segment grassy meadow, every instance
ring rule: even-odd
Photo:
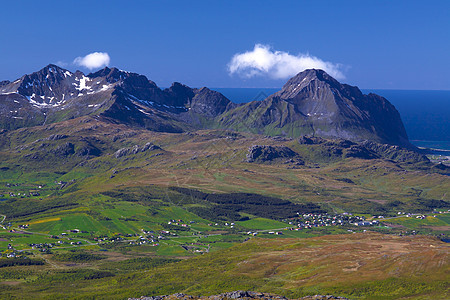
[[[11,262],[0,268],[0,295],[1,299],[66,298],[95,298],[116,299],[181,292],[194,295],[209,295],[236,290],[250,290],[274,293],[291,298],[317,294],[330,294],[357,299],[448,299],[448,245],[439,239],[448,236],[450,225],[449,209],[450,183],[448,175],[428,165],[382,159],[369,160],[337,156],[322,148],[303,145],[292,139],[277,139],[256,134],[209,130],[178,134],[149,132],[87,118],[7,132],[0,136],[0,262]],[[254,145],[283,145],[296,151],[306,162],[302,165],[293,165],[290,161],[278,160],[256,163],[247,161],[248,148]],[[335,217],[349,214],[380,222],[368,227],[351,224],[294,229],[307,212]],[[75,150],[88,149],[92,155],[59,155],[58,148],[65,142],[73,143]],[[150,143],[161,147],[155,150],[132,153],[133,146]],[[66,135],[62,140],[48,139],[53,134]]]

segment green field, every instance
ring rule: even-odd
[[[156,257],[146,257],[123,260],[116,260],[113,252],[102,252],[100,259],[91,259],[91,255],[74,253],[71,257],[85,260],[90,267],[63,270],[59,269],[49,270],[45,266],[29,268],[21,267],[11,267],[0,275],[6,280],[23,283],[0,290],[3,299],[18,293],[26,298],[34,298],[39,290],[39,297],[62,298],[78,297],[87,298],[94,296],[102,298],[117,299],[142,295],[158,295],[179,292],[195,295],[207,295],[236,290],[254,290],[279,294],[292,298],[315,294],[330,294],[348,297],[355,299],[394,299],[403,298],[420,299],[424,298],[445,299],[448,295],[448,284],[445,273],[448,260],[448,246],[435,239],[427,237],[399,237],[371,233],[359,234],[336,235],[302,239],[269,239],[253,238],[249,241],[229,248],[180,261],[162,259],[168,255],[190,255],[168,245],[161,247],[158,251],[162,258]],[[61,262],[47,255],[46,259],[61,266]],[[422,270],[411,277],[410,269]],[[69,282],[73,289],[65,288]],[[428,245],[425,251],[424,244]]]
[[[248,229],[263,230],[269,230],[282,229],[286,228],[288,224],[281,222],[273,220],[261,218],[255,218],[250,220],[244,221],[240,221],[236,223]]]
[[[39,143],[57,130],[38,127],[8,132],[8,143],[0,144],[0,192],[5,200],[0,201],[1,226],[0,233],[1,260],[8,260],[13,253],[18,256],[18,265],[0,268],[0,298],[92,298],[122,299],[134,296],[169,294],[179,292],[196,295],[208,295],[237,290],[254,290],[274,293],[293,298],[313,294],[334,294],[356,299],[446,299],[447,295],[448,246],[435,239],[448,237],[450,213],[435,213],[449,209],[449,177],[431,166],[380,159],[370,160],[341,157],[320,146],[301,145],[295,140],[278,140],[254,134],[242,133],[226,139],[221,131],[200,131],[190,134],[155,133],[145,130],[126,129],[94,120],[86,123],[63,125],[56,131],[66,134],[75,147],[82,147],[86,136],[102,155],[88,157],[70,156],[58,157],[53,154],[60,142],[53,140],[39,150],[44,153],[45,160],[32,159]],[[333,215],[347,213],[368,218],[383,215],[385,219],[376,219],[390,226],[320,226],[293,231],[302,214],[311,212]],[[293,167],[284,161],[249,163],[245,159],[251,145],[284,145],[298,152],[306,164]],[[150,141],[163,150],[131,154],[118,158],[114,155],[117,150],[144,144]],[[427,215],[425,219],[397,217],[398,211]],[[43,261],[43,265],[24,264],[22,256]],[[101,132],[88,130],[93,125],[101,127]],[[40,196],[28,196],[37,190]],[[128,138],[119,137],[124,130]]]

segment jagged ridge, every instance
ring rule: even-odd
[[[372,140],[376,142],[392,144],[411,147],[405,130],[399,114],[395,107],[384,98],[374,94],[364,95],[357,87],[341,84],[322,70],[307,70],[298,74],[287,82],[280,91],[261,101],[250,102],[221,116],[219,122],[227,127],[239,130],[248,130],[271,135],[284,135],[292,137],[298,137],[304,135],[312,135],[333,138],[342,138],[354,141]]]
[[[152,81],[142,75],[107,67],[94,73],[86,75],[79,71],[74,73],[54,65],[48,65],[39,71],[22,77],[13,82],[4,81],[0,85],[0,128],[10,129],[51,123],[86,115],[90,115],[114,122],[165,132],[182,132],[188,130],[216,128],[227,129],[293,137],[299,137],[306,134],[331,138],[343,138],[358,142],[366,140],[412,148],[399,114],[393,105],[384,98],[374,94],[364,95],[357,87],[341,84],[322,70],[307,70],[298,74],[287,82],[280,91],[261,101],[255,101],[240,105],[235,104],[221,94],[206,88],[194,89],[176,82],[169,88],[162,90]]]

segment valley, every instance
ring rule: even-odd
[[[279,92],[258,103],[235,105],[221,94],[205,89],[192,89],[180,84],[161,90],[141,75],[108,68],[86,76],[50,66],[17,81],[3,84],[2,109],[28,100],[16,117],[28,122],[4,122],[0,134],[0,296],[6,299],[19,295],[25,298],[122,298],[181,293],[196,295],[211,295],[239,290],[253,290],[293,298],[316,294],[330,294],[356,299],[445,299],[448,295],[448,237],[450,225],[450,167],[429,159],[408,142],[400,118],[392,120],[393,132],[381,126],[384,107],[393,116],[398,114],[393,106],[379,96],[364,96],[354,87],[342,85],[323,72],[310,71],[297,75]],[[50,105],[51,99],[72,93],[73,98]],[[326,119],[320,119],[320,109],[334,109]],[[55,85],[41,86],[46,77],[55,79]],[[43,123],[39,116],[46,113],[49,117]],[[29,102],[26,93],[38,95]],[[16,86],[23,84],[25,92]]]
[[[398,237],[428,239],[442,251],[449,248],[440,239],[448,236],[448,176],[426,162],[396,162],[379,158],[363,159],[334,154],[327,146],[301,144],[295,139],[282,139],[228,131],[208,130],[189,133],[160,133],[108,124],[96,120],[75,120],[3,134],[5,144],[2,166],[1,192],[3,199],[0,208],[5,217],[2,223],[1,238],[2,260],[17,260],[16,265],[1,268],[3,284],[8,286],[3,296],[26,292],[31,298],[35,287],[52,283],[47,295],[63,293],[70,298],[70,289],[62,289],[68,280],[77,286],[77,295],[100,294],[89,289],[87,283],[93,280],[109,287],[103,291],[105,297],[137,296],[144,294],[164,294],[182,291],[197,294],[210,294],[232,289],[254,289],[294,297],[320,292],[352,297],[356,295],[337,283],[321,287],[317,282],[312,286],[293,281],[282,288],[268,287],[281,279],[269,277],[264,282],[257,279],[268,271],[232,269],[224,278],[220,277],[198,289],[184,288],[185,279],[177,278],[179,268],[189,268],[189,261],[205,258],[201,263],[220,258],[240,253],[247,247],[261,243],[270,247],[292,243],[309,243],[310,239],[326,243],[327,237],[335,237],[340,244],[356,235],[394,240]],[[296,158],[258,156],[257,160],[248,163],[248,155],[254,145],[285,146],[299,154]],[[52,150],[71,142],[77,150],[87,139],[92,147],[101,150],[101,155],[81,156]],[[401,293],[393,287],[401,283],[416,287],[416,281],[395,275],[395,283],[370,277],[373,283],[362,283],[361,289],[374,289],[391,284],[390,293]],[[137,278],[113,296],[110,281],[128,277]],[[153,290],[144,290],[139,282],[147,276],[142,270],[163,276],[151,284]],[[443,297],[445,284],[434,282],[433,289]],[[35,266],[22,257],[44,263]],[[43,160],[31,158],[36,149]],[[290,285],[304,287],[288,293]],[[181,284],[166,284],[170,273],[173,281]],[[54,140],[55,132],[66,137]],[[393,245],[392,255],[401,255]],[[230,283],[213,288],[223,280]],[[10,147],[21,147],[19,151],[11,151]],[[263,254],[259,247],[251,252]],[[259,284],[273,282],[265,288]],[[437,272],[447,265],[445,260]],[[208,262],[207,265],[217,267],[216,263]],[[369,267],[372,273],[379,267]]]

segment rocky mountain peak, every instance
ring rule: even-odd
[[[44,74],[53,73],[57,73],[61,74],[67,72],[72,73],[66,69],[65,69],[54,64],[49,64],[37,72],[34,73],[46,73]]]
[[[126,71],[120,70],[114,67],[110,68],[106,67],[105,68],[94,73],[91,73],[87,76],[90,78],[104,77],[107,82],[111,84],[120,81],[127,79],[131,74],[135,74]]]
[[[170,88],[166,89],[168,92],[176,94],[193,94],[192,89],[186,85],[182,84],[178,82],[173,82]]]
[[[323,70],[319,69],[308,69],[306,70],[301,72],[296,75],[289,80],[285,85],[288,85],[296,82],[300,82],[304,80],[305,78],[311,80],[317,80],[324,81],[330,83],[335,83],[333,84],[340,83]]]
[[[331,138],[343,138],[353,141],[372,140],[378,142],[406,146],[410,145],[399,114],[393,105],[387,100],[375,94],[363,95],[358,88],[340,83],[324,71],[312,69],[303,71],[289,80],[280,91],[262,101],[257,101],[245,104],[234,104],[223,95],[207,88],[193,89],[175,81],[171,87],[163,90],[143,75],[107,67],[86,76],[81,70],[74,73],[51,64],[36,72],[22,77],[13,82],[3,81],[0,85],[0,110],[5,111],[5,128],[13,128],[33,125],[86,115],[99,113],[111,120],[159,131],[179,132],[184,129],[205,128],[211,124],[217,128],[221,127],[277,135],[296,137],[306,134]],[[11,119],[19,121],[11,125]],[[40,115],[41,120],[37,120],[36,115]]]
[[[64,80],[64,79],[73,75],[72,72],[57,66],[53,64],[49,64],[40,70],[31,74],[23,76],[23,84],[27,84],[33,81],[38,81],[42,85],[46,84],[51,85],[56,84]]]
[[[174,82],[170,88],[163,90],[165,91],[167,95],[165,104],[170,106],[179,107],[183,107],[188,103],[189,103],[194,96],[195,94],[192,88],[189,87],[183,84],[176,82]]]
[[[50,87],[50,89],[59,84],[67,78],[73,76],[73,73],[67,70],[57,66],[53,64],[49,64],[40,70],[31,74],[27,74],[18,79],[13,82],[5,81],[0,85],[0,93],[17,93],[26,96],[30,96],[34,93],[36,95],[42,96],[46,95],[46,87]]]
[[[13,82],[3,86],[0,91],[2,93],[16,93],[28,98],[29,101],[38,104],[54,104],[63,100],[71,96],[69,94],[74,92],[70,86],[70,82],[74,81],[76,76],[71,72],[54,64],[50,64],[36,72],[25,75]]]
[[[195,95],[192,99],[190,103],[190,107],[192,111],[198,113],[211,117],[217,116],[233,106],[232,102],[219,92],[211,90],[205,87],[195,90]]]
[[[236,128],[241,127],[243,122],[246,127],[259,132],[272,132],[293,137],[304,134],[332,138],[343,138],[353,141],[372,140],[377,142],[412,147],[408,140],[406,132],[398,112],[392,104],[382,97],[373,94],[365,95],[356,87],[340,83],[323,70],[310,69],[304,71],[289,79],[280,91],[270,96],[261,102],[249,103],[241,108],[222,117],[219,121],[225,124],[237,124]],[[244,115],[251,115],[251,121],[245,121],[249,118]]]
[[[287,82],[280,91],[275,94],[282,99],[291,99],[305,92],[305,89],[313,90],[317,90],[321,88],[334,89],[340,90],[341,85],[339,82],[322,70],[313,69],[309,69],[299,73],[295,76],[288,80]]]

